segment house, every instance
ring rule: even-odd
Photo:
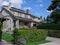
[[[11,31],[15,29],[13,28],[19,28],[17,29],[22,28],[22,26],[26,25],[27,26],[31,28],[32,27],[36,27],[37,23],[38,23],[43,20],[41,19],[40,18],[35,16],[31,14],[29,14],[29,10],[27,9],[26,11],[12,7],[11,8],[10,4],[7,6],[4,5],[2,8],[1,13],[0,11],[0,16],[1,16],[5,19],[6,19],[3,23],[3,31]]]

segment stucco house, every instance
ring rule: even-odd
[[[38,22],[42,21],[42,19],[31,14],[29,14],[29,10],[27,9],[26,11],[12,7],[11,8],[10,4],[7,6],[3,5],[5,6],[3,6],[1,11],[0,14],[0,18],[2,18],[6,19],[3,23],[3,31],[9,31],[10,30],[11,31],[15,29],[13,28],[19,28],[17,29],[22,28],[22,26],[26,25],[27,26],[31,28],[32,27],[36,27],[37,23],[40,23]]]

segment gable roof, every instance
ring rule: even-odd
[[[2,20],[3,21],[7,19],[8,18],[4,18],[4,17],[0,12],[0,20]]]
[[[15,8],[16,7],[11,7],[10,10],[22,13],[28,15],[29,15],[36,18],[41,18],[34,15],[27,13],[23,10]],[[2,7],[9,7],[7,6],[3,5],[5,6]]]
[[[14,14],[12,14],[12,12],[8,10],[8,9],[4,7],[3,9],[2,7],[1,13],[4,9],[7,13],[9,13],[12,19],[15,20],[16,20],[16,16],[15,18]]]
[[[3,7],[1,11],[2,12],[4,10],[11,15],[8,16],[12,16],[10,17],[14,20],[21,19],[19,20],[31,21],[36,22],[31,19],[25,18],[24,18],[16,16],[13,15],[15,14],[12,14],[11,10],[4,7]],[[37,16],[34,16],[30,14],[25,13],[22,9],[22,13],[35,17]],[[18,8],[16,11],[20,11]],[[15,8],[14,9],[15,11]],[[38,18],[39,17],[37,17],[37,18]]]
[[[36,16],[31,14],[26,13],[24,10],[19,9],[12,7],[11,7],[10,11],[11,10],[22,13],[28,15],[33,16],[31,17],[40,18]]]

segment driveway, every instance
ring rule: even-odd
[[[60,38],[48,37],[47,36],[46,40],[51,41],[51,42],[43,44],[38,44],[41,45],[60,45]]]

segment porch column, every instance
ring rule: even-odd
[[[31,24],[31,28],[32,28],[34,23],[32,21]]]
[[[8,26],[7,22],[7,18],[4,22],[3,20],[3,27],[2,31],[6,32],[8,28],[7,24]]]
[[[16,20],[16,28],[20,29],[19,28],[19,20]]]

